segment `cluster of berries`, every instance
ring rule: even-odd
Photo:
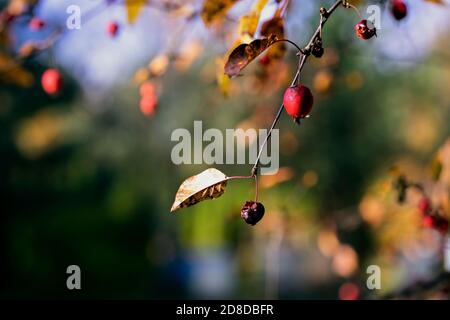
[[[293,118],[295,122],[299,124],[301,119],[309,117],[313,107],[314,99],[312,92],[309,88],[301,84],[297,84],[286,89],[283,99],[284,110]],[[261,203],[253,201],[247,201],[243,206],[241,210],[241,216],[249,225],[254,225],[261,220],[264,214],[264,207]],[[368,26],[368,20],[362,19],[354,28],[357,36],[364,41],[376,36],[376,28]],[[403,0],[392,0],[390,6],[390,10],[395,19],[401,20],[407,16],[407,6]],[[429,224],[440,229],[443,228],[443,222],[437,217],[429,214],[426,218]],[[320,45],[313,47],[312,54],[317,57],[323,56],[323,47]],[[258,61],[261,65],[265,66],[271,63],[269,56],[264,56]],[[322,48],[319,52],[313,50],[318,48]]]
[[[299,123],[300,119],[308,117],[312,109],[314,99],[310,89],[302,85],[297,85],[289,88],[285,91],[283,102],[286,112],[293,118],[295,122]],[[354,29],[355,29],[356,34],[360,39],[365,40],[371,39],[374,36],[376,36],[376,27],[370,27],[367,20],[364,19],[357,23]],[[408,11],[407,6],[404,0],[392,0],[390,6],[391,12],[395,19],[400,20],[406,17]],[[263,57],[260,62],[262,65],[268,64],[267,57]],[[313,54],[317,57],[322,55]]]

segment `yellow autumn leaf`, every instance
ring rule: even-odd
[[[229,77],[224,73],[225,59],[227,58],[217,58],[216,61],[216,81],[219,88],[219,89],[224,96],[227,97],[230,95],[231,87],[231,81]]]
[[[34,82],[34,78],[32,74],[24,68],[16,61],[12,58],[6,54],[0,53],[0,83],[7,83],[24,87],[30,87]]]
[[[445,4],[443,0],[425,0],[425,2],[427,2],[435,4],[443,5]]]
[[[125,0],[125,4],[127,12],[128,22],[131,24],[135,22],[142,10],[145,6],[147,4],[147,0]]]
[[[257,29],[261,13],[265,5],[267,4],[268,0],[257,0],[248,14],[244,15],[239,19],[238,30],[238,34],[240,38],[248,36],[253,37]],[[241,43],[247,40],[241,39]]]
[[[224,16],[229,9],[239,0],[205,0],[203,7],[201,11],[201,18],[206,26],[210,25],[218,19]]]

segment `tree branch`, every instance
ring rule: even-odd
[[[291,86],[295,85],[299,81],[301,72],[305,63],[307,59],[311,54],[311,50],[315,44],[317,40],[321,39],[322,29],[329,18],[337,8],[341,5],[346,8],[350,7],[347,1],[343,0],[337,0],[328,10],[322,7],[320,10],[321,17],[319,25],[307,44],[303,49],[299,50],[299,64],[295,75],[291,83]],[[253,167],[251,171],[252,176],[257,175],[260,159],[263,151],[267,143],[271,139],[272,132],[280,118],[284,107],[283,102],[279,108],[274,120],[265,139],[261,145],[257,158]]]

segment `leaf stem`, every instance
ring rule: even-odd
[[[274,44],[280,42],[287,42],[293,45],[297,50],[301,52],[302,50],[296,43],[288,39],[286,39],[282,38],[284,39],[279,39],[274,42]]]
[[[254,175],[249,175],[251,176],[235,176],[229,177],[225,180],[231,180],[246,179],[250,179],[254,178]]]
[[[359,10],[355,6],[351,4],[347,1],[345,1],[344,0],[343,5],[346,8],[350,8],[354,10],[356,12],[360,19],[363,19],[361,14]]]

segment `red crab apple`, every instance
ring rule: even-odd
[[[265,55],[259,59],[259,64],[263,66],[266,66],[270,64],[271,60],[269,56]]]
[[[142,83],[139,88],[139,92],[142,97],[147,96],[151,96],[155,95],[156,91],[156,89],[155,84],[151,81],[146,81]]]
[[[305,86],[301,85],[295,85],[297,86],[292,86],[286,89],[283,100],[284,107],[287,113],[293,118],[295,122],[299,123],[300,119],[307,117],[310,113],[312,109],[314,100],[313,96],[309,88]]]
[[[147,116],[148,116],[152,115],[155,111],[157,103],[157,99],[153,96],[145,96],[141,98],[140,103],[140,109],[143,114]]]
[[[345,282],[347,283],[342,284],[340,288],[339,289],[339,296],[340,300],[358,300],[360,295],[360,289],[356,284],[349,282]]]
[[[61,74],[57,69],[51,68],[45,71],[42,75],[41,80],[41,84],[43,89],[47,94],[54,95],[58,94],[61,90],[63,86],[63,82]]]
[[[16,14],[13,13],[6,9],[2,11],[0,11],[0,24],[4,24],[7,25],[12,22],[17,18]]]
[[[111,37],[115,37],[117,34],[119,30],[119,26],[117,22],[111,21],[110,23],[109,21],[107,28],[107,32]]]
[[[374,36],[376,36],[376,29],[375,27],[371,28],[367,25],[368,21],[364,19],[365,20],[361,20],[358,24],[355,25],[355,30],[356,34],[360,39],[367,40],[373,37]]]
[[[45,25],[45,21],[38,17],[34,17],[30,20],[29,24],[29,28],[33,31],[38,31],[42,29]]]
[[[421,214],[424,216],[429,214],[431,209],[431,205],[429,199],[425,197],[424,197],[419,201],[418,206],[418,208]]]
[[[394,17],[396,20],[400,20],[404,19],[407,15],[408,11],[408,8],[404,0],[392,0],[391,3],[391,12]]]

